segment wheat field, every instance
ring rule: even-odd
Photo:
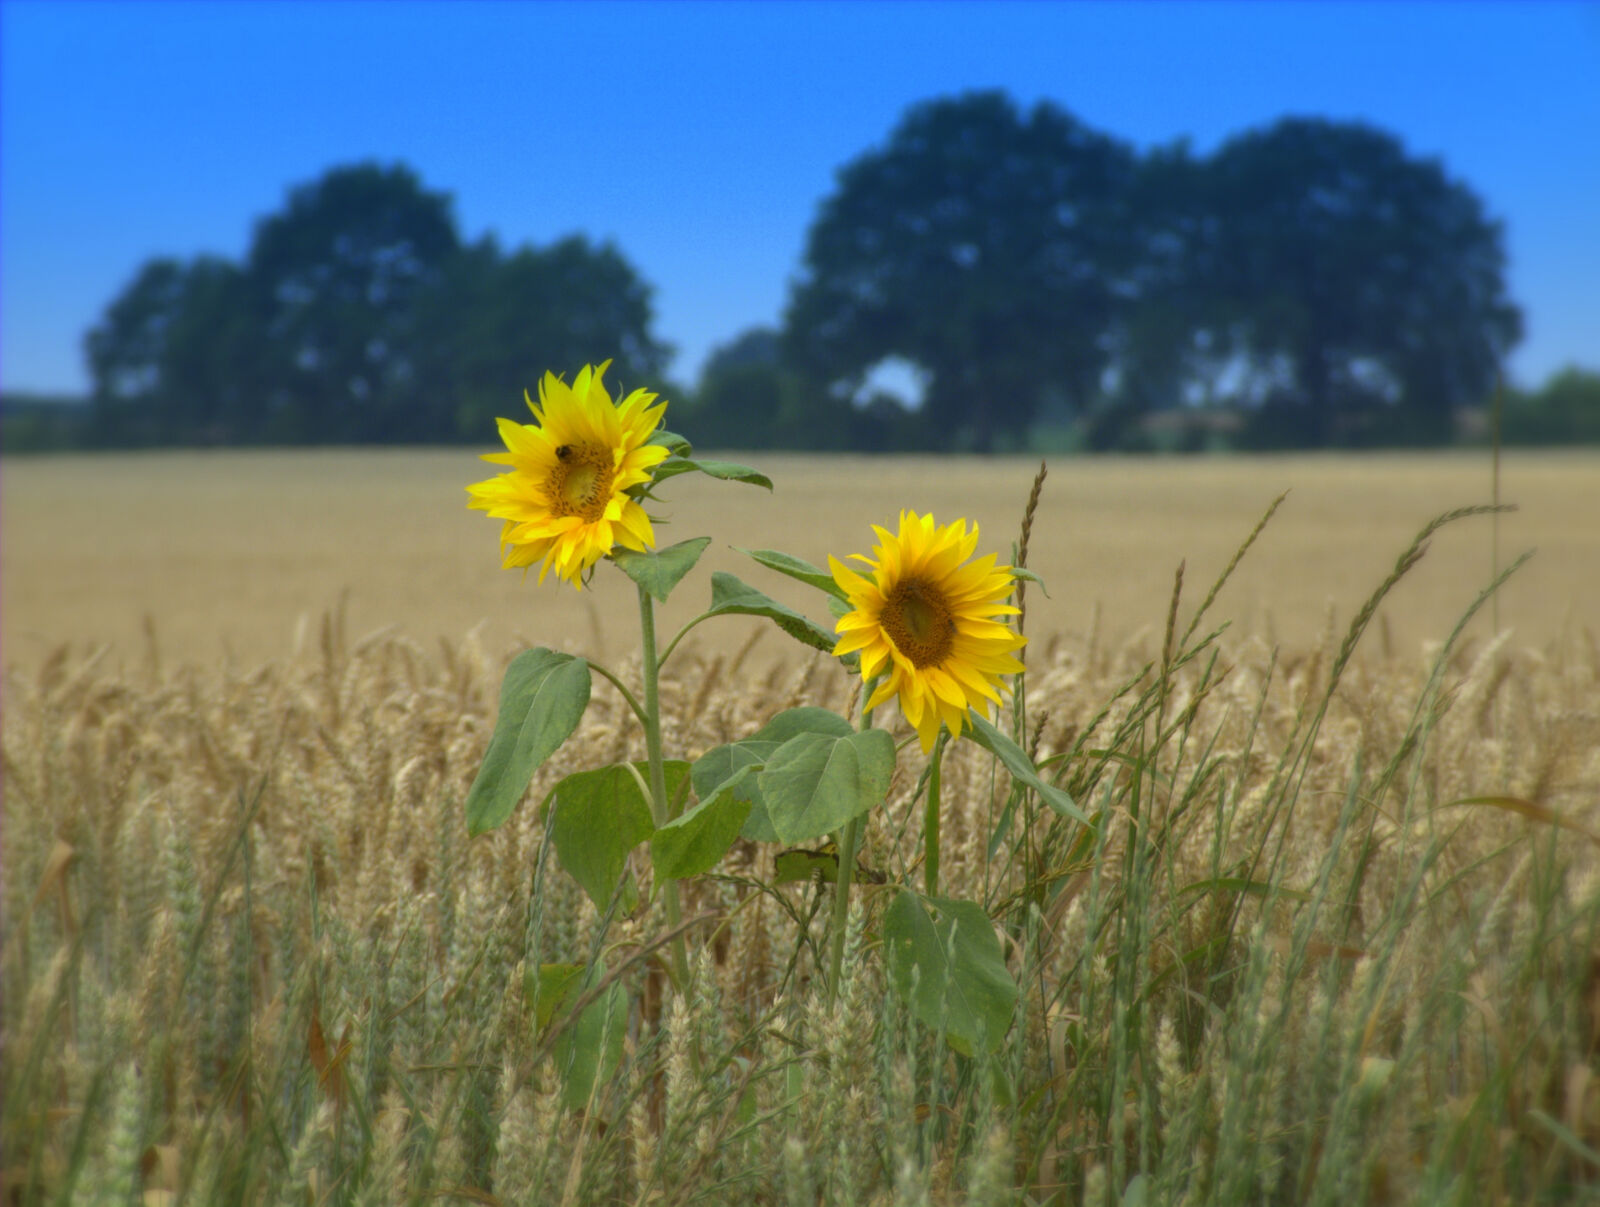
[[[1539,545],[1502,594],[1455,628],[1491,577],[1490,517],[1451,522],[1391,587],[1386,578],[1431,516],[1487,498],[1486,465],[1456,457],[1061,463],[1046,482],[1028,557],[1052,593],[1028,592],[1029,665],[1019,740],[1093,819],[1090,829],[1009,793],[988,755],[964,740],[951,746],[943,781],[946,890],[987,909],[1023,996],[999,1050],[965,1057],[912,1017],[882,971],[878,926],[891,885],[916,881],[926,783],[913,742],[866,833],[864,889],[851,907],[846,978],[833,1005],[819,990],[830,887],[770,881],[774,848],[741,841],[713,875],[682,883],[693,980],[674,994],[660,957],[667,924],[639,859],[640,906],[608,921],[549,857],[544,826],[528,801],[506,827],[469,840],[461,804],[488,742],[500,673],[522,639],[604,652],[625,679],[636,672],[625,605],[498,571],[491,523],[461,506],[476,463],[457,452],[75,458],[5,463],[4,526],[3,1171],[7,1203],[308,1204],[1513,1204],[1581,1201],[1600,1188],[1600,652],[1583,602],[1593,598],[1600,464],[1579,455],[1508,459],[1498,564]],[[1013,541],[1034,463],[765,459],[778,491],[679,479],[670,484],[672,532],[811,557],[868,547],[852,533],[906,505],[972,514],[999,548]],[[691,759],[799,703],[846,709],[853,684],[831,660],[739,622],[669,662],[661,684],[667,751]],[[579,1109],[565,1099],[554,1059],[562,1023],[539,1018],[533,984],[540,965],[605,957],[629,1002],[615,1075]],[[530,803],[568,771],[643,756],[641,732],[615,691],[600,683],[580,729],[536,775]],[[1293,492],[1203,617],[1195,609],[1280,490]],[[714,562],[799,605],[803,599],[724,549]]]
[[[420,643],[458,639],[477,624],[491,649],[517,639],[573,648],[627,650],[636,639],[629,589],[581,595],[498,569],[496,523],[466,509],[465,485],[495,471],[467,451],[153,453],[11,460],[0,474],[0,632],[7,661],[36,664],[62,641],[111,644],[110,657],[131,664],[146,656],[145,617],[153,620],[163,653],[172,660],[251,666],[305,648],[314,620],[344,596],[353,635],[389,626]],[[1161,622],[1174,570],[1183,559],[1192,578],[1214,577],[1273,497],[1288,489],[1290,497],[1219,603],[1236,629],[1295,644],[1316,640],[1330,620],[1344,625],[1411,535],[1438,511],[1491,499],[1488,456],[1432,454],[1201,459],[1082,459],[1056,463],[1044,489],[1031,561],[1050,593],[1034,600],[1036,632],[1120,640]],[[871,551],[871,523],[891,525],[902,506],[975,519],[1002,552],[1009,547],[1037,462],[1023,459],[801,457],[747,454],[777,484],[773,493],[691,477],[664,488],[662,542],[715,535],[705,566],[738,574],[773,594],[787,588],[730,548],[779,548],[823,565],[828,555]],[[1517,452],[1506,456],[1501,495],[1521,508],[1501,521],[1502,561],[1530,546],[1540,551],[1500,600],[1500,622],[1531,647],[1594,623],[1600,573],[1600,455]],[[1440,533],[1421,571],[1401,586],[1384,613],[1396,651],[1440,637],[1491,573],[1491,525],[1482,521]],[[704,579],[672,601],[664,623],[683,620],[704,604]],[[764,664],[773,647],[765,637],[752,656]]]

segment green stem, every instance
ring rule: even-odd
[[[707,611],[695,617],[685,624],[666,646],[660,657],[659,665],[664,665],[687,634],[699,624],[712,617],[714,613]]]
[[[829,1005],[835,1003],[841,977],[848,916],[849,898],[864,815],[859,815],[850,821],[836,837],[839,860],[831,921],[831,947],[828,983]],[[871,711],[863,707],[859,727],[861,731],[871,728]],[[871,696],[873,682],[863,683],[863,705]]]
[[[664,773],[660,726],[659,673],[652,599],[641,586],[638,591],[642,634],[642,670],[644,686],[643,726],[645,731],[649,772],[650,804],[654,826],[659,829],[671,820]],[[688,990],[689,972],[685,945],[681,933],[671,941],[672,959],[680,993]],[[667,880],[662,889],[670,928],[677,928],[682,917],[676,880]]]
[[[830,1008],[836,1000],[842,972],[843,956],[848,920],[848,903],[856,859],[856,851],[862,825],[862,816],[858,815],[847,824],[837,841],[839,860],[831,922],[832,937],[828,988]]]
[[[925,889],[928,896],[933,897],[938,895],[941,854],[940,824],[941,820],[941,764],[948,731],[941,729],[930,757],[930,766],[924,820],[924,859]]]
[[[642,724],[647,724],[647,716],[645,711],[632,693],[620,679],[604,666],[590,659],[588,663],[589,667],[611,683],[618,691]]]

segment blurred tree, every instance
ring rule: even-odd
[[[1105,392],[1083,416],[1082,427],[1086,447],[1097,450],[1145,448],[1149,440],[1142,427],[1150,413],[1212,400],[1215,380],[1226,362],[1226,320],[1208,283],[1217,243],[1217,221],[1198,204],[1205,166],[1182,141],[1141,156],[1130,182],[1121,217],[1126,242],[1118,279],[1122,304],[1115,313],[1107,342],[1111,358]]]
[[[247,406],[251,334],[243,276],[237,267],[217,257],[201,256],[186,264],[168,257],[149,261],[85,337],[85,350],[92,380],[93,430],[96,439],[109,444],[218,443],[231,439]]]
[[[478,440],[493,432],[493,416],[516,413],[521,388],[534,389],[546,368],[570,375],[584,364],[613,359],[612,386],[663,386],[658,379],[671,350],[651,335],[651,290],[616,248],[574,235],[543,248],[524,247],[504,256],[491,237],[464,248],[458,238],[448,195],[425,190],[409,168],[368,165],[335,168],[291,192],[286,208],[259,223],[245,269],[211,256],[186,264],[168,257],[147,262],[85,339],[94,388],[95,433],[107,443],[332,442]]]
[[[781,336],[773,328],[756,326],[742,333],[732,341],[715,349],[706,362],[695,399],[681,423],[681,431],[698,446],[725,449],[779,448],[825,450],[847,449],[857,446],[857,415],[848,400],[810,391],[801,376],[784,363]]]
[[[1503,440],[1510,444],[1559,445],[1600,443],[1600,372],[1569,365],[1549,377],[1540,389],[1530,394],[1518,392],[1506,400],[1502,423]]]
[[[536,400],[539,380],[548,369],[569,379],[582,365],[614,361],[605,378],[611,389],[662,388],[660,378],[672,348],[651,335],[653,290],[610,242],[596,246],[581,236],[570,236],[544,248],[523,247],[504,257],[491,237],[466,249],[449,268],[441,288],[430,298],[427,328],[435,334],[427,356],[427,377],[448,385],[456,402],[449,435],[480,439],[493,431],[494,416],[515,413],[519,391],[526,388]]]
[[[1022,436],[1044,396],[1053,391],[1081,407],[1098,391],[1129,259],[1121,212],[1135,165],[1131,151],[1045,102],[1023,118],[1004,93],[982,92],[917,105],[908,112],[882,148],[848,163],[808,234],[803,270],[786,314],[786,334],[795,363],[838,397],[854,396],[873,367],[895,355],[927,371],[928,382],[920,417],[948,445],[964,435],[976,449],[989,450],[999,431]]]
[[[440,438],[451,429],[450,401],[439,393],[440,382],[423,382],[419,363],[433,334],[420,321],[428,294],[439,287],[460,246],[448,195],[425,190],[409,167],[366,164],[331,169],[317,181],[291,191],[286,211],[268,217],[257,227],[246,270],[263,352],[255,380],[264,394],[263,435],[281,440],[398,441]]]
[[[1204,236],[1188,267],[1195,286],[1209,296],[1210,313],[1200,327],[1214,336],[1213,353],[1242,362],[1253,400],[1301,421],[1297,441],[1360,440],[1363,425],[1395,432],[1398,415],[1415,438],[1447,438],[1454,409],[1486,398],[1508,349],[1521,337],[1521,315],[1505,294],[1502,228],[1486,218],[1479,198],[1432,161],[1409,157],[1395,137],[1364,125],[1316,119],[1289,119],[1229,140],[1210,160],[1194,194],[1190,229]]]

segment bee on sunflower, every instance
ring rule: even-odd
[[[503,564],[506,568],[540,566],[539,581],[552,571],[579,590],[592,567],[617,546],[638,552],[655,547],[651,522],[631,491],[650,482],[653,469],[670,454],[667,446],[650,443],[667,405],[642,388],[615,402],[602,381],[609,362],[582,368],[570,385],[548,372],[539,385],[539,403],[526,399],[537,423],[523,425],[504,418],[497,420],[507,452],[484,454],[482,460],[512,466],[510,471],[466,488],[472,497],[469,507],[504,521],[501,535]]]
[[[832,576],[853,609],[837,621],[836,657],[859,651],[863,680],[880,679],[864,708],[869,710],[897,696],[902,714],[917,732],[924,752],[931,752],[942,723],[955,738],[960,736],[971,708],[999,702],[1007,688],[1001,678],[1024,669],[1015,654],[1027,641],[999,619],[1019,612],[1006,601],[1015,582],[1011,566],[997,566],[993,553],[970,563],[980,535],[976,523],[968,530],[965,518],[939,527],[932,516],[902,510],[897,534],[873,525],[879,540],[873,559],[857,553],[850,556],[870,569],[865,576],[830,556]]]

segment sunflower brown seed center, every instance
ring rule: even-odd
[[[557,463],[550,480],[551,509],[561,516],[575,516],[587,523],[595,522],[603,517],[611,495],[615,471],[610,450],[597,445],[562,445],[557,451]]]
[[[918,669],[940,665],[950,653],[957,628],[950,606],[937,584],[914,577],[899,582],[888,592],[879,621],[892,642]]]

